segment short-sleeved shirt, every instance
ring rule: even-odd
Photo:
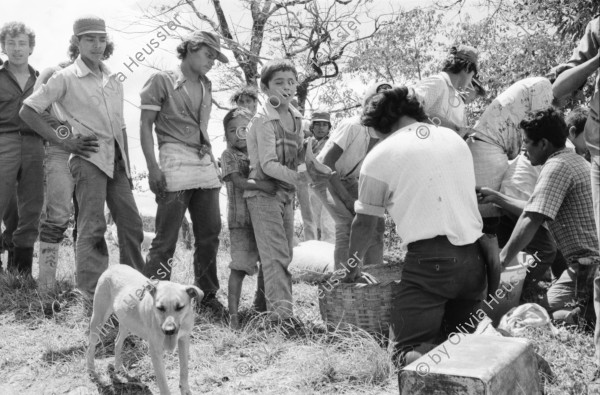
[[[597,55],[600,49],[600,16],[597,16],[587,24],[585,32],[567,65],[573,67],[582,64]],[[587,147],[592,155],[600,155],[600,67],[596,73],[595,90],[589,108],[589,114],[584,130]]]
[[[34,85],[36,81],[37,71],[28,65],[30,75],[27,81],[24,89],[22,89],[13,74],[7,68],[8,61],[0,67],[0,133],[24,131],[25,132],[30,132],[34,131],[19,117],[19,112],[25,99],[31,95],[34,89]]]
[[[203,144],[210,148],[210,141],[207,130],[212,105],[211,82],[203,75],[196,81],[189,80],[178,68],[170,71],[161,71],[151,76],[144,86],[140,94],[141,98],[141,110],[157,111],[157,115],[154,123],[159,147],[159,156],[160,166],[166,179],[168,191],[176,191],[200,188],[219,188],[221,185],[218,171],[214,163],[212,152],[204,154],[201,148]]]
[[[467,127],[466,114],[466,107],[464,102],[458,91],[453,86],[448,74],[446,72],[442,72],[424,79],[415,85],[413,87],[415,94],[423,106],[425,113],[431,118],[438,117],[442,117],[453,123],[458,127]]]
[[[294,120],[294,130],[287,130],[283,127],[278,111],[268,103],[264,103],[260,107],[248,126],[247,140],[247,147],[250,160],[250,178],[258,180],[270,180],[276,183],[277,187],[276,194],[287,200],[295,190],[295,183],[298,165],[303,151],[302,146],[304,134],[302,127],[302,116],[292,105],[288,108]],[[255,196],[271,196],[264,192],[256,190],[248,190],[243,193],[245,198]]]
[[[95,165],[109,177],[113,177],[115,158],[115,140],[118,145],[125,165],[127,175],[130,175],[125,150],[125,140],[123,130],[125,126],[123,115],[123,87],[116,74],[111,74],[107,67],[101,62],[102,75],[95,75],[82,60],[79,56],[73,64],[59,71],[55,72],[49,80],[23,102],[41,115],[51,104],[57,104],[66,118],[58,121],[67,121],[72,127],[73,135],[96,136],[99,144],[98,152],[91,152],[89,158],[81,157]]]
[[[180,68],[168,71],[162,71],[152,75],[145,84],[140,93],[142,110],[150,110],[158,112],[155,122],[155,127],[159,148],[165,143],[182,143],[189,146],[199,148],[202,143],[210,145],[210,141],[207,131],[212,105],[211,81],[202,75],[197,81],[190,81],[183,73]],[[196,97],[202,97],[198,102]],[[199,91],[202,95],[196,95]]]
[[[467,144],[457,133],[450,129],[421,123],[414,123],[395,132],[375,146],[365,159],[360,173],[358,200],[355,204],[355,213],[383,217],[386,209],[395,221],[398,234],[405,243],[429,239],[439,236],[446,236],[453,245],[460,246],[474,243],[482,234],[483,221],[478,210],[475,188],[475,176],[472,156]],[[419,127],[434,128],[428,134],[422,129],[417,133]]]
[[[228,226],[230,229],[239,228],[247,228],[252,226],[250,217],[246,202],[243,196],[244,191],[236,187],[229,177],[234,173],[239,173],[241,177],[247,179],[250,172],[250,162],[248,156],[244,153],[234,148],[229,147],[223,153],[221,158],[222,174],[223,178],[226,183],[227,194],[228,198]]]
[[[358,178],[363,161],[367,154],[370,140],[378,138],[375,132],[372,128],[364,126],[360,123],[360,117],[356,116],[345,120],[340,123],[337,128],[332,131],[329,138],[317,157],[318,161],[323,162],[325,154],[334,144],[338,145],[343,151],[343,153],[335,164],[335,169],[342,180]]]
[[[565,148],[551,155],[543,166],[533,193],[526,206],[524,211],[542,214],[547,218],[548,225],[557,243],[559,249],[567,259],[598,255],[598,243],[594,218],[590,176],[590,164],[582,157]]]
[[[496,145],[505,151],[509,159],[514,159],[520,152],[523,140],[519,125],[529,111],[535,111],[549,107],[553,101],[552,86],[549,80],[543,77],[531,77],[516,82],[498,96],[486,109],[474,127],[476,131],[476,137],[489,143]]]

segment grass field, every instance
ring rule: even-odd
[[[222,318],[206,313],[197,316],[190,353],[190,385],[194,393],[227,394],[305,394],[328,393],[361,394],[398,394],[397,375],[390,361],[390,352],[361,330],[341,330],[326,334],[313,334],[291,340],[277,330],[263,330],[260,325],[261,317],[253,317],[249,312],[255,288],[255,278],[245,280],[241,305],[246,326],[240,331],[231,331]],[[96,352],[96,368],[101,380],[92,381],[85,368],[84,356],[87,345],[87,332],[89,321],[85,314],[82,302],[72,293],[74,260],[72,246],[62,246],[60,252],[58,275],[61,280],[54,295],[54,311],[47,310],[32,281],[25,283],[7,274],[0,275],[0,394],[159,394],[146,343],[132,336],[125,342],[124,361],[130,378],[112,377],[110,368],[114,360],[113,345],[117,330],[111,329]],[[554,379],[545,379],[545,394],[587,394],[586,387],[594,373],[592,333],[577,329],[561,328],[561,334],[555,339],[543,330],[531,330],[526,334],[539,354],[548,361],[555,375]],[[320,322],[316,286],[303,283],[294,283],[293,290],[295,304],[313,321]],[[191,252],[180,245],[176,253],[173,282],[191,283]],[[224,233],[218,260],[219,279],[221,284],[220,300],[225,303],[228,274],[227,234]],[[169,386],[174,394],[178,393],[179,365],[176,353],[165,357]],[[110,252],[110,263],[118,262],[118,251],[113,247]],[[34,260],[34,276],[38,275]]]

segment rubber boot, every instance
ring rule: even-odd
[[[33,247],[18,247],[14,246],[14,268],[18,274],[27,276],[31,276],[32,270],[33,251]]]
[[[253,305],[253,309],[258,312],[266,312],[267,310],[266,300],[265,293],[264,276],[262,268],[262,264],[258,272],[257,281],[257,289],[254,300]]]
[[[38,262],[39,268],[38,285],[38,289],[42,291],[48,291],[52,289],[55,283],[55,277],[58,258],[59,243],[48,243],[40,241],[39,252],[39,258]]]

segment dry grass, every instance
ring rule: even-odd
[[[265,329],[264,318],[249,313],[255,289],[254,278],[245,280],[241,302],[244,327],[242,331],[231,331],[222,319],[206,313],[198,315],[192,336],[190,363],[190,384],[194,393],[229,394],[302,394],[326,393],[363,394],[398,394],[396,373],[390,362],[390,353],[365,332],[355,329],[339,329],[328,334],[310,333],[306,336],[290,339],[276,329]],[[127,384],[122,377],[113,378],[111,366],[114,360],[113,346],[116,330],[111,330],[96,351],[96,368],[101,380],[92,381],[85,369],[84,355],[87,345],[88,322],[82,302],[72,291],[74,262],[72,247],[62,246],[58,274],[62,278],[52,295],[55,303],[40,299],[33,282],[25,282],[6,274],[0,276],[0,394],[158,394],[146,343],[132,336],[125,344],[124,361],[130,377]],[[542,330],[530,330],[527,335],[533,342],[536,349],[549,363],[557,378],[546,382],[546,394],[584,394],[594,372],[592,334],[578,329],[562,329],[561,337],[555,339]],[[316,286],[303,283],[294,283],[294,301],[303,311],[303,316],[320,320]],[[179,246],[175,258],[173,281],[186,283],[191,281],[191,252]],[[176,352],[165,357],[169,385],[174,393],[178,393],[179,364]],[[222,248],[217,259],[222,290],[218,296],[224,303],[228,273],[227,264],[229,260],[226,250]],[[110,261],[118,262],[117,250],[112,247]],[[222,247],[227,247],[229,240],[223,240]]]

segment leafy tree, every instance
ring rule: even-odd
[[[233,52],[234,62],[221,67],[222,76],[218,83],[222,90],[230,90],[242,84],[257,85],[259,64],[266,60],[274,58],[286,58],[292,60],[300,71],[298,89],[299,107],[303,109],[309,90],[339,75],[341,66],[346,60],[349,48],[374,34],[381,28],[390,23],[387,15],[371,17],[369,4],[374,0],[330,0],[326,1],[306,0],[239,0],[238,5],[246,9],[243,15],[235,15],[236,21],[225,12],[220,0],[179,0],[173,5],[163,6],[149,10],[142,18],[148,25],[162,25],[174,15],[182,15],[186,23],[181,27],[189,32],[202,28],[206,29],[206,24],[222,37],[224,47]],[[361,24],[370,27],[358,29]],[[208,2],[212,7],[206,7]]]

